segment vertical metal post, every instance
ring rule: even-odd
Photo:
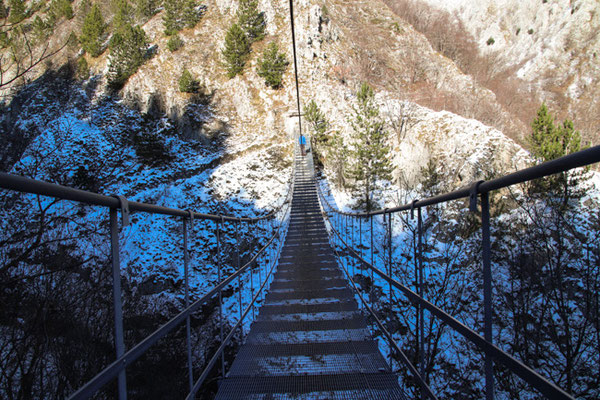
[[[351,232],[350,230],[351,238],[351,246],[354,251],[355,248],[355,237],[354,230],[355,232],[354,225],[355,216],[350,216],[351,222]],[[354,277],[355,273],[355,264],[353,259],[349,257],[349,261],[351,261],[352,273],[352,277]]]
[[[220,226],[222,221],[222,217],[221,220],[216,220],[216,227],[217,249],[217,259],[218,279],[218,283],[220,283],[222,278],[221,271],[220,231]],[[218,298],[219,300],[219,331],[220,342],[223,343],[223,326],[222,303],[222,292],[220,289]],[[225,370],[224,351],[221,354],[221,361],[222,377],[225,378]]]
[[[355,218],[352,214],[350,217],[351,222],[350,233],[351,237],[350,244],[351,242],[351,247],[353,248],[355,247],[354,222]]]
[[[388,270],[390,278],[394,277],[393,276],[392,267],[392,215],[390,212],[388,215],[388,232],[389,230],[388,243],[389,250],[388,253],[388,258],[389,270]],[[389,293],[390,307],[390,311],[392,311],[392,286],[390,281],[389,284]]]
[[[347,233],[346,226],[346,215],[342,215],[342,225],[343,231],[342,238],[345,243],[347,243],[346,234]],[[346,263],[346,258],[344,254],[344,257],[342,261],[342,263],[345,267]],[[344,243],[342,243],[343,245],[344,252],[340,253],[343,254],[347,251],[346,247]]]
[[[391,227],[392,229],[391,222],[392,214],[388,212],[388,222],[387,226],[388,236],[388,274],[391,279],[392,277],[392,234]],[[389,283],[389,297],[390,315],[392,315],[393,308],[392,301],[392,286],[390,281]],[[393,371],[393,363],[392,350],[391,339],[388,347],[390,348],[389,353],[389,362],[391,370]],[[393,332],[389,333],[393,336]]]
[[[115,345],[117,358],[120,358],[125,352],[123,328],[123,319],[121,293],[120,259],[119,240],[119,231],[117,213],[117,208],[110,208],[110,224],[111,246],[112,264],[113,286],[113,301],[114,311],[115,333]],[[119,400],[127,400],[126,377],[126,372],[124,368],[118,375],[118,390]]]
[[[362,244],[362,219],[359,215],[358,217],[359,221],[359,253],[361,257],[363,257]]]
[[[348,229],[349,217],[347,214],[345,217],[345,233],[346,251],[346,255],[345,259],[346,263],[346,268],[349,274],[350,263],[349,256],[349,234]]]
[[[419,262],[418,231],[413,236],[413,254],[414,276],[414,289],[416,294],[420,296],[419,271]],[[420,354],[420,320],[419,316],[420,310],[420,304],[416,302],[415,307],[415,323],[416,325],[414,334],[415,340],[415,360],[419,360]],[[411,208],[411,221],[414,217],[414,210],[415,209]]]
[[[371,266],[375,267],[374,266],[374,248],[373,235],[374,237],[373,228],[373,222],[374,216],[371,215],[369,218],[370,220],[370,244]],[[371,284],[370,288],[371,288],[370,292],[369,297],[371,301],[371,307],[373,307],[373,299],[372,294],[373,296],[374,282],[374,273],[373,269],[370,269],[371,275]]]
[[[339,213],[336,213],[336,229],[338,233],[338,239],[337,241],[339,246],[341,247],[341,225],[340,221],[341,217]]]
[[[490,225],[489,202],[489,196],[487,192],[481,193],[482,243],[484,301],[484,338],[491,344],[493,340],[492,335],[492,286],[491,263],[490,255],[491,251],[490,238]],[[485,358],[486,394],[486,400],[494,400],[494,388],[493,361],[491,356],[486,353]]]
[[[258,265],[259,280],[258,283],[259,291],[262,284],[262,264],[260,261],[260,256],[258,256],[256,261]],[[260,229],[260,225],[261,223],[260,221],[256,224],[255,225],[255,235],[257,238],[256,233],[256,229],[257,225]],[[259,296],[259,298],[260,298],[263,292],[262,290],[261,293]]]
[[[254,265],[251,263],[249,267],[250,271],[250,285],[251,293],[250,300],[251,302],[254,296],[253,277],[254,269]],[[254,302],[252,302],[251,311],[252,309],[252,319],[254,322],[255,315]]]
[[[370,240],[371,260],[371,265],[374,266],[374,244],[373,239],[374,235],[373,230],[373,220],[374,218],[371,214],[370,219]],[[371,270],[371,281],[373,284],[374,274],[374,273],[372,269]]]
[[[188,243],[187,222],[187,218],[183,217],[183,237],[184,259],[184,273],[185,295],[185,304],[186,310],[189,306],[189,258]],[[188,373],[188,378],[190,389],[190,393],[193,389],[193,378],[192,363],[191,340],[191,328],[190,317],[189,314],[186,318],[186,338]]]
[[[239,226],[235,229],[236,241],[236,271],[240,269],[240,254],[239,235],[239,231],[241,227],[241,218],[238,222]],[[242,295],[243,285],[242,287],[241,273],[238,277],[238,284],[239,292],[238,290],[239,310],[239,316],[240,322],[242,319],[243,312],[242,307]],[[241,337],[245,336],[244,335],[243,331],[243,323],[241,323],[240,326]]]
[[[417,255],[418,268],[419,272],[418,281],[418,294],[424,298],[423,278],[422,247],[422,217],[421,208],[417,207],[418,225],[418,232]],[[424,311],[422,306],[418,304],[419,335],[419,355],[420,373],[422,378],[425,379],[424,344]],[[421,389],[421,398],[424,400],[426,396],[425,390]]]

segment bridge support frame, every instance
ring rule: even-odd
[[[483,281],[484,295],[484,339],[490,343],[493,343],[492,326],[492,284],[491,261],[490,224],[489,200],[489,196],[488,192],[482,192],[481,197],[482,240]],[[486,352],[485,359],[486,395],[486,400],[494,400],[494,394],[493,358]]]
[[[122,294],[121,287],[120,262],[119,231],[117,212],[117,208],[110,208],[109,214],[110,224],[111,253],[112,263],[113,289],[113,302],[114,312],[115,334],[115,340],[116,356],[118,360],[125,352],[123,328]],[[126,377],[126,373],[124,368],[118,375],[118,394],[119,400],[127,400]]]

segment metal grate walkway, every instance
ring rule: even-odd
[[[405,399],[398,385],[396,376],[392,373],[368,331],[367,326],[330,246],[317,195],[316,186],[305,157],[298,155],[296,159],[296,174],[288,234],[270,290],[258,315],[226,378],[222,381],[216,398],[220,400],[251,399],[346,399],[350,400],[369,399]]]

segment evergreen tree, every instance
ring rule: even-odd
[[[333,182],[337,188],[343,188],[346,186],[346,182],[345,178],[347,166],[349,151],[340,133],[336,131],[330,138],[330,145],[328,148],[328,158],[330,162],[328,164],[331,166],[333,174]]]
[[[247,57],[250,52],[250,46],[244,32],[238,24],[233,24],[228,31],[225,38],[225,46],[222,52],[225,59],[225,62],[229,78],[232,78],[241,73],[245,64]]]
[[[160,4],[160,0],[136,0],[136,13],[140,19],[148,19],[155,15],[158,11]]]
[[[239,25],[245,33],[250,44],[254,42],[262,39],[265,35],[266,22],[264,12],[258,12],[258,4],[257,0],[240,0],[238,12],[238,23]]]
[[[51,21],[56,21],[62,17],[70,20],[74,17],[73,10],[71,4],[69,0],[53,0],[50,4],[48,11],[49,17]]]
[[[127,0],[113,0],[113,7],[115,11],[115,14],[112,22],[113,32],[123,34],[128,27],[132,25],[132,9]]]
[[[285,53],[279,53],[278,45],[274,42],[271,42],[264,51],[262,59],[259,63],[257,70],[259,76],[265,79],[265,84],[275,89],[281,87],[282,83],[283,75],[289,63],[286,58]]]
[[[179,83],[179,88],[180,92],[188,93],[192,93],[197,92],[199,87],[198,83],[187,68],[183,70],[183,71],[178,83]]]
[[[197,9],[197,5],[195,0],[164,0],[165,13],[163,17],[164,33],[169,36],[177,33],[185,27],[191,28],[195,26],[200,19],[200,14]]]
[[[4,19],[7,18],[8,14],[8,11],[4,3],[4,0],[0,0],[0,19]]]
[[[33,21],[32,26],[33,31],[36,41],[42,42],[46,40],[48,36],[48,27],[46,23],[39,17],[41,16],[36,16]]]
[[[565,119],[562,124],[555,125],[554,119],[544,102],[537,113],[537,117],[532,122],[532,131],[529,140],[532,155],[540,162],[546,162],[581,150],[581,135],[579,131],[575,131],[572,121]],[[583,177],[581,173],[574,171],[553,175],[530,183],[529,188],[529,194],[535,196],[542,196],[557,200],[565,206],[571,198],[575,198],[581,195],[576,187],[578,183]]]
[[[513,196],[521,210],[510,214],[506,220],[498,219],[498,237],[506,237],[505,243],[496,246],[504,253],[497,256],[499,270],[506,262],[506,272],[500,272],[499,276],[505,276],[510,285],[499,285],[501,298],[509,299],[501,319],[511,321],[507,327],[506,343],[512,346],[515,355],[522,359],[536,360],[537,365],[544,365],[546,376],[575,397],[585,397],[589,393],[590,374],[596,375],[597,358],[593,360],[583,354],[598,353],[599,326],[597,295],[600,281],[598,272],[598,245],[597,204],[592,201],[588,204],[580,201],[585,192],[585,185],[581,185],[588,175],[580,170],[572,170],[527,183],[525,196]],[[568,118],[561,123],[555,122],[546,105],[542,103],[533,122],[529,141],[531,154],[539,164],[581,150],[581,137]]]
[[[148,44],[145,32],[140,26],[133,27],[130,25],[125,27],[123,33],[115,33],[111,39],[110,48],[110,59],[108,75],[109,84],[116,89],[121,87],[127,80],[145,61]]]
[[[329,122],[314,100],[311,100],[304,109],[304,114],[305,120],[309,123],[313,130],[313,134],[311,137],[311,142],[313,151],[318,163],[323,164],[324,160],[323,159],[325,148],[328,144],[330,138],[327,134],[327,130],[329,129]]]
[[[10,12],[8,20],[12,24],[16,24],[24,20],[26,16],[25,9],[24,0],[9,0]]]
[[[177,33],[182,27],[179,21],[179,8],[178,10],[179,0],[164,0],[164,12],[163,19],[164,33],[169,36]]]
[[[391,180],[392,167],[390,159],[390,150],[386,142],[386,133],[383,122],[379,116],[379,110],[374,101],[374,91],[367,83],[362,83],[357,93],[358,107],[354,107],[354,117],[350,122],[354,131],[353,140],[353,148],[351,152],[353,160],[349,173],[354,182],[353,187],[355,193],[360,200],[358,204],[370,212],[376,203],[373,199],[373,193],[377,188],[377,181],[382,180]]]
[[[84,50],[93,57],[97,57],[101,53],[102,47],[102,42],[106,28],[101,12],[97,4],[94,4],[91,10],[85,17],[80,37],[80,41]]]
[[[188,28],[192,28],[196,26],[200,19],[200,14],[197,9],[197,5],[195,0],[183,0],[181,5],[182,21],[183,25]]]
[[[87,61],[82,55],[77,61],[77,76],[81,79],[87,79],[89,76],[90,72],[89,67]]]
[[[550,114],[547,107],[544,102],[537,113],[537,115],[532,124],[532,132],[530,137],[530,141],[532,154],[542,162],[548,161],[580,150],[581,146],[581,137],[579,132],[574,130],[572,121],[566,119],[561,127],[554,124],[554,119]]]
[[[167,48],[172,52],[174,52],[183,47],[184,43],[180,36],[179,35],[175,35],[170,37],[167,43]]]

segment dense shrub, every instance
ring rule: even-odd
[[[174,52],[178,50],[183,47],[184,43],[180,36],[178,35],[174,35],[169,38],[169,39],[167,43],[167,48],[172,52]]]
[[[260,77],[264,78],[267,85],[275,89],[281,87],[284,73],[289,63],[287,60],[285,53],[280,53],[277,43],[273,42],[265,49],[262,59],[257,69],[257,72]]]
[[[198,91],[199,85],[198,81],[194,79],[194,78],[188,69],[184,69],[180,78],[178,82],[180,92],[189,93],[193,93]]]

